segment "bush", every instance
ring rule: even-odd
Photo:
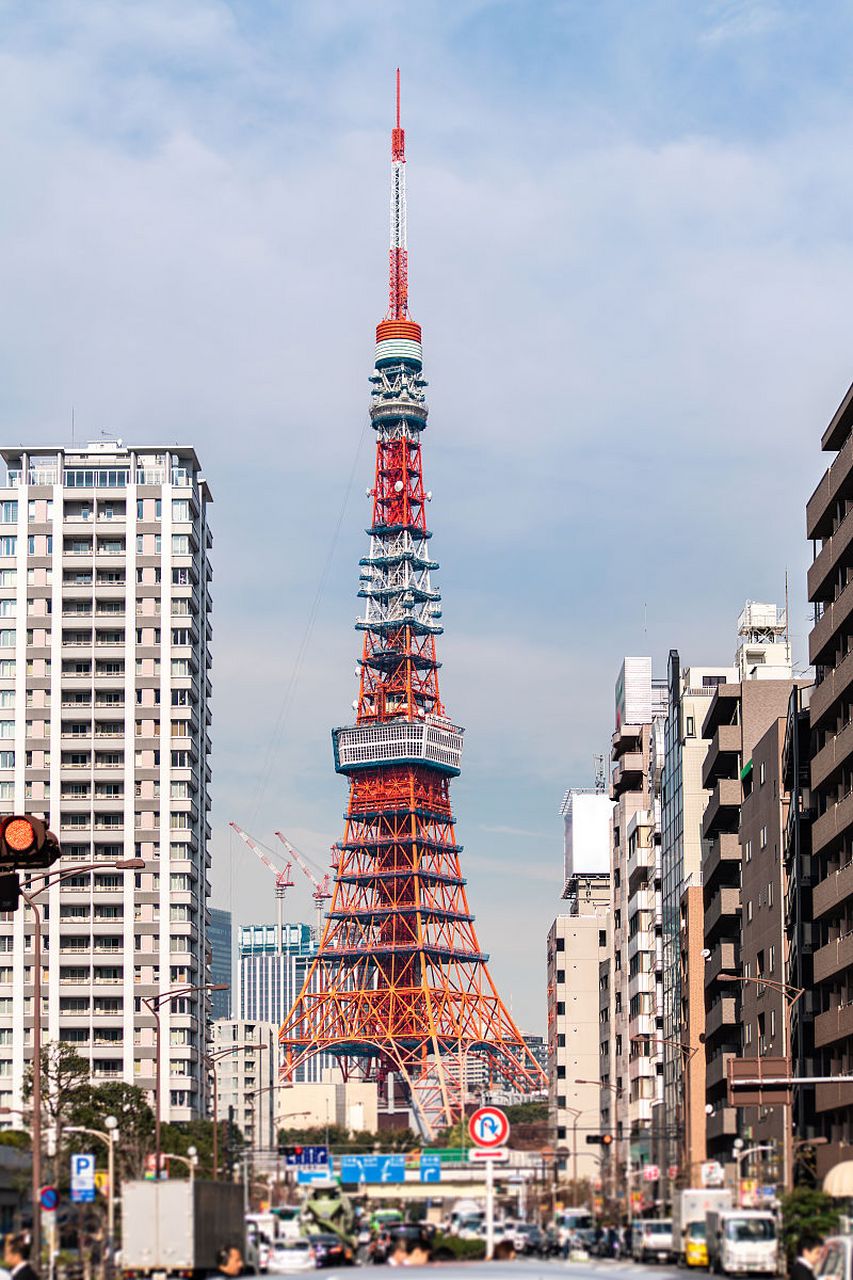
[[[833,1198],[823,1192],[801,1186],[782,1198],[781,1205],[783,1224],[783,1241],[788,1259],[793,1260],[797,1252],[800,1239],[803,1235],[825,1236],[836,1231],[839,1221],[839,1211]]]
[[[481,1260],[485,1258],[485,1242],[481,1240],[460,1239],[459,1237],[438,1232],[432,1242],[432,1257],[434,1261],[450,1261]]]

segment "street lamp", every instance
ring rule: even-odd
[[[670,1047],[679,1051],[682,1057],[682,1072],[684,1083],[684,1122],[682,1134],[683,1148],[682,1161],[687,1173],[687,1185],[692,1186],[692,1172],[695,1163],[692,1159],[692,1134],[690,1084],[690,1067],[694,1057],[705,1044],[705,1034],[699,1035],[699,1044],[691,1045],[678,1039],[647,1034],[641,1034],[636,1038]],[[670,1136],[667,1136],[667,1156],[670,1150]]]
[[[572,1173],[572,1179],[574,1186],[574,1193],[577,1197],[577,1184],[578,1180],[577,1173],[577,1129],[579,1118],[583,1113],[582,1109],[572,1108],[567,1107],[566,1111],[572,1118],[572,1160],[573,1164]]]
[[[191,1146],[187,1148],[187,1156],[182,1156],[175,1153],[163,1153],[161,1157],[165,1160],[174,1160],[185,1165],[189,1171],[189,1179],[191,1187],[194,1183],[195,1171],[198,1161],[198,1155],[196,1146]]]
[[[787,1073],[790,1077],[793,1067],[791,1025],[791,1013],[796,1003],[805,993],[805,989],[780,981],[764,977],[722,973],[717,975],[717,982],[733,982],[748,983],[773,990],[782,996],[784,1003],[783,1034],[783,1057],[787,1063]],[[788,1109],[783,1103],[783,1153],[785,1186],[789,1189],[793,1186],[792,1118]]]
[[[66,867],[54,872],[49,871],[35,878],[45,882],[33,892],[31,879],[26,890],[21,886],[20,895],[35,917],[33,996],[34,1006],[33,1033],[32,1130],[32,1178],[31,1191],[33,1211],[32,1252],[36,1266],[40,1265],[41,1247],[41,1218],[40,1213],[42,1124],[41,1119],[41,1065],[42,912],[34,900],[54,885],[72,876],[86,872],[105,869],[134,870],[144,869],[145,861],[137,858],[109,862],[93,862]]]
[[[229,989],[229,984],[205,984],[186,984],[155,996],[141,997],[141,1001],[148,1009],[155,1021],[155,1070],[154,1074],[155,1084],[154,1092],[155,1098],[155,1179],[160,1179],[161,1133],[161,1033],[160,1010],[161,1006],[179,998],[203,991],[220,991]]]
[[[107,1200],[108,1222],[108,1253],[110,1264],[110,1273],[112,1273],[115,1242],[115,1195],[114,1172],[114,1148],[119,1121],[115,1116],[109,1115],[103,1120],[107,1132],[80,1126],[66,1126],[65,1132],[83,1134],[97,1139],[107,1145],[108,1163],[108,1193]]]

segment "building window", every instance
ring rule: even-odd
[[[15,536],[2,536],[0,539],[0,556],[16,556],[17,539]]]
[[[759,786],[763,785],[766,781],[766,762],[761,762],[759,769]]]
[[[686,718],[686,736],[691,737],[695,736],[695,717],[689,714]]]
[[[767,826],[762,826],[760,830],[759,843],[760,849],[764,849],[767,844]]]
[[[747,863],[751,862],[752,858],[752,844],[751,840],[747,840],[744,846],[744,856]]]
[[[599,930],[599,947],[604,949],[607,945],[607,935],[606,930]]]
[[[773,904],[773,886],[772,882],[768,882],[768,886],[767,903],[768,907],[772,908]]]
[[[753,918],[753,907],[752,900],[749,900],[747,904],[747,921],[751,923]]]

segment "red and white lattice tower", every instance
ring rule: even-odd
[[[338,847],[334,890],[317,958],[280,1033],[287,1079],[313,1054],[335,1053],[346,1078],[403,1079],[422,1129],[428,1133],[459,1118],[472,1054],[487,1059],[487,1079],[523,1093],[547,1087],[544,1075],[496,991],[478,941],[463,879],[449,796],[449,780],[460,772],[463,731],[446,717],[439,690],[436,637],[442,632],[440,596],[430,577],[438,565],[430,555],[420,441],[427,422],[420,326],[408,317],[404,132],[400,125],[398,71],[396,126],[392,132],[390,287],[388,316],[378,325],[370,418],[376,434],[376,464],[369,552],[361,561],[360,590],[366,606],[357,627],[364,633],[356,723],[333,731],[336,770],[349,778],[349,802],[343,839]]]

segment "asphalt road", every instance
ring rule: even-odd
[[[675,1280],[677,1269],[673,1266],[643,1265],[630,1260],[618,1261],[592,1259],[584,1262],[565,1262],[558,1260],[519,1259],[514,1261],[485,1263],[479,1262],[431,1264],[425,1267],[405,1267],[404,1272],[406,1280],[492,1280]],[[331,1269],[316,1274],[331,1280],[353,1280],[358,1272]]]

